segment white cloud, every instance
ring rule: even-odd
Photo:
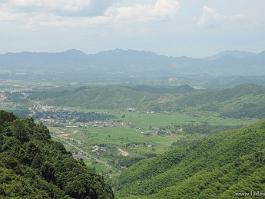
[[[0,5],[0,21],[11,21],[16,20],[17,16],[17,14],[15,13],[10,12],[9,7],[8,7],[5,5]]]
[[[117,0],[102,1],[102,3],[99,3],[94,0],[8,0],[4,3],[0,4],[0,21],[10,20],[11,21],[17,21],[27,25],[58,26],[71,26],[92,25],[132,21],[145,21],[165,19],[166,18],[175,15],[179,7],[179,4],[177,0],[156,0],[148,4],[133,4],[123,5]],[[94,12],[88,9],[104,9],[102,12]],[[98,8],[94,7],[98,5]],[[95,14],[89,14],[90,12]],[[102,13],[100,15],[96,13]]]
[[[121,20],[132,20],[143,21],[154,20],[175,15],[178,10],[179,6],[179,2],[175,0],[158,0],[153,4],[140,4],[125,6],[120,6],[118,5],[110,7],[106,12],[106,16],[111,16],[116,19]]]
[[[46,12],[53,11],[58,11],[75,12],[79,11],[90,5],[90,0],[10,0],[9,3],[12,6],[23,9],[32,9],[32,10],[36,9],[45,10]]]
[[[198,26],[205,27],[209,27],[227,23],[231,24],[232,23],[236,23],[241,22],[245,20],[245,18],[244,16],[239,14],[235,15],[223,15],[221,14],[216,10],[207,6],[204,6],[203,9],[201,16],[193,18]]]

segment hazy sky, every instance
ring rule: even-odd
[[[265,50],[265,0],[0,0],[0,53],[10,51],[14,52],[21,51],[61,51],[74,48],[82,50],[89,53],[116,48],[145,50],[152,51],[162,54],[178,56],[185,55],[199,57],[210,55],[223,50],[245,50],[257,52]]]

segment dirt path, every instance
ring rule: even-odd
[[[129,153],[128,152],[123,150],[120,148],[118,148],[118,150],[121,154],[121,155],[125,157],[129,156]]]
[[[65,139],[63,139],[66,144],[74,148],[78,151],[82,153],[87,159],[91,159],[96,161],[98,163],[104,164],[106,167],[111,168],[112,168],[108,163],[97,158],[92,156],[92,155],[88,153],[81,148],[71,143]]]

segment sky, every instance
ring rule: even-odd
[[[118,48],[151,51],[161,54],[173,56],[205,57],[226,50],[237,50],[257,52],[265,51],[265,0],[155,0],[0,0],[0,53],[27,51],[42,51],[55,52],[70,49],[78,49],[87,53],[91,53]]]

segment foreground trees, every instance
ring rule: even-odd
[[[67,198],[90,199],[110,199],[114,198],[111,187],[107,185],[102,177],[96,174],[85,166],[83,162],[73,159],[70,153],[66,151],[63,145],[57,142],[52,141],[47,128],[41,124],[37,124],[31,119],[18,119],[12,114],[0,110],[0,198]]]

